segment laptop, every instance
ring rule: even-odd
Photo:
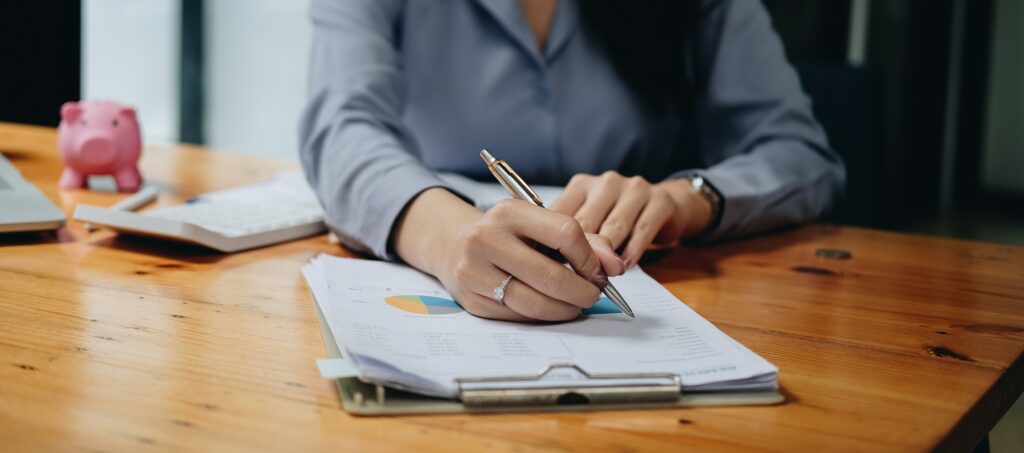
[[[0,233],[13,232],[53,230],[61,227],[66,221],[66,215],[56,206],[36,187],[24,179],[20,172],[0,153]]]

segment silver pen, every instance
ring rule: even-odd
[[[110,210],[129,211],[134,211],[151,202],[157,198],[159,194],[159,187],[155,184],[151,183],[147,183],[140,188],[137,192],[123,199],[109,208]],[[96,231],[98,228],[90,223],[85,223],[86,230],[90,232]]]
[[[544,203],[539,197],[505,161],[496,159],[485,149],[480,152],[480,155],[492,173],[505,188],[516,198],[530,203],[536,206],[544,208]],[[610,282],[600,290],[624,313],[634,319],[635,315],[625,300]]]

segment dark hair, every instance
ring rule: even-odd
[[[694,56],[687,57],[696,37],[701,9],[701,0],[580,0],[579,4],[581,21],[584,29],[606,52],[616,72],[639,100],[642,105],[653,113],[662,115],[680,113],[691,105],[696,92],[696,82],[689,66]]]

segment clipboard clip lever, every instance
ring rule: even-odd
[[[534,375],[499,377],[471,377],[454,379],[459,400],[467,407],[523,406],[596,405],[638,403],[677,402],[682,396],[682,384],[678,375],[670,373],[654,373],[592,374],[572,363],[554,363]]]

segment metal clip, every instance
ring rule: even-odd
[[[458,397],[467,407],[561,405],[669,402],[678,401],[682,396],[682,384],[677,374],[663,373],[591,374],[572,363],[560,363],[550,365],[535,375],[502,377],[475,377],[454,379]],[[560,373],[566,371],[574,372],[576,376],[571,373]]]

